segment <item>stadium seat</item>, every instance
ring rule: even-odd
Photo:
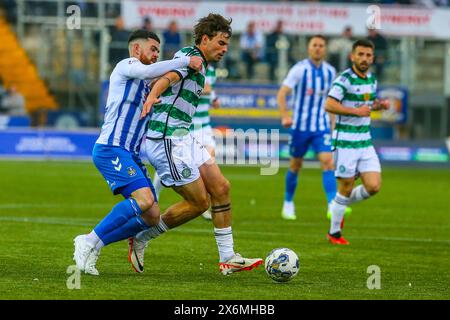
[[[0,17],[0,50],[0,77],[5,87],[15,86],[20,93],[25,97],[25,106],[28,112],[31,113],[41,109],[54,110],[58,109],[57,103],[54,97],[50,94],[46,85],[40,77],[36,67],[30,60],[25,51],[21,46],[14,33],[4,18]]]

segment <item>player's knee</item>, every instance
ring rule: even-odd
[[[226,193],[229,194],[231,189],[231,183],[227,180],[226,179],[225,185]]]
[[[365,187],[368,193],[372,196],[376,194],[380,191],[381,187],[381,183],[377,182],[379,183],[373,183],[366,186]]]
[[[228,195],[230,192],[231,186],[230,182],[226,179],[222,179],[224,180],[219,184],[219,190],[220,194],[224,195]]]
[[[208,191],[210,191],[212,196],[216,198],[218,197],[222,197],[230,194],[231,185],[229,181],[227,179],[223,178],[215,183],[213,187]]]
[[[152,195],[150,194],[145,195],[147,196],[140,196],[135,199],[138,205],[142,212],[144,212],[148,210],[152,207],[154,203],[154,199]]]
[[[325,171],[329,171],[334,170],[333,160],[331,159],[323,161],[321,165],[322,165],[322,169]]]
[[[302,166],[302,163],[300,162],[291,162],[290,165],[290,171],[294,173],[298,173]]]

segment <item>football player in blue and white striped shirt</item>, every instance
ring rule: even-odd
[[[126,199],[116,205],[112,210],[94,229],[90,234],[77,236],[74,241],[75,247],[74,259],[79,269],[90,274],[99,275],[95,265],[101,249],[104,245],[128,238],[149,227],[159,223],[160,215],[153,186],[146,170],[139,157],[140,147],[148,125],[149,117],[141,118],[142,107],[150,91],[149,87],[152,80],[160,77],[173,69],[189,67],[198,71],[202,68],[202,59],[198,57],[184,57],[170,61],[156,62],[159,56],[160,40],[156,34],[145,30],[137,30],[131,34],[128,42],[130,57],[118,62],[111,75],[104,123],[99,137],[93,149],[93,159],[94,163],[107,182],[113,194],[121,194]]]
[[[295,209],[293,199],[297,183],[299,170],[301,169],[304,156],[310,146],[315,151],[321,164],[323,187],[329,204],[336,194],[336,181],[333,169],[333,160],[331,150],[330,119],[325,111],[324,104],[329,90],[336,74],[335,68],[324,60],[326,52],[326,39],[321,35],[315,35],[308,41],[308,58],[300,61],[291,68],[278,93],[277,99],[282,119],[282,126],[291,128],[290,147],[290,166],[286,178],[285,198],[282,213],[283,219],[296,220]],[[292,91],[294,95],[293,117],[289,115],[287,108],[287,97]]]

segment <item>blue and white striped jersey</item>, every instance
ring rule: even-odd
[[[100,135],[96,143],[105,145],[121,147],[128,151],[138,154],[140,150],[140,147],[150,116],[140,119],[143,105],[150,91],[150,84],[152,79],[157,78],[172,70],[187,67],[190,61],[190,57],[180,57],[182,58],[159,62],[149,65],[144,65],[136,58],[128,58],[119,62],[114,69],[110,77],[109,90],[104,123],[102,127]]]
[[[290,88],[294,91],[294,108],[292,129],[304,132],[325,132],[330,130],[330,122],[329,117],[325,110],[325,102],[329,90],[336,75],[336,69],[324,60],[319,67],[315,66],[310,59],[305,59],[295,64],[290,70],[282,84]]]

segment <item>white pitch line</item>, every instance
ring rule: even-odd
[[[7,216],[1,217],[0,215],[0,221],[28,223],[49,224],[71,225],[76,226],[94,226],[92,225],[99,221],[95,219],[60,218],[42,217],[17,217]],[[439,240],[428,238],[415,238],[393,237],[374,237],[356,236],[352,236],[351,239],[368,240],[395,241],[406,242],[433,243],[439,243],[450,244],[450,240]],[[235,234],[261,235],[262,236],[291,236],[284,232],[268,232],[256,231],[240,230]],[[183,228],[171,230],[171,232],[190,233],[197,233],[212,234],[214,231],[201,228]]]

